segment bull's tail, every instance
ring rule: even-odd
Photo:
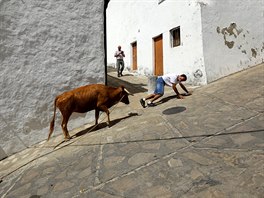
[[[56,113],[56,103],[58,98],[56,97],[55,101],[54,102],[54,109],[53,118],[51,122],[50,123],[50,129],[47,141],[49,141],[50,138],[54,130],[55,121]]]

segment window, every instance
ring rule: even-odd
[[[171,47],[175,47],[180,46],[181,42],[180,37],[180,27],[177,27],[175,28],[171,30],[170,29],[171,41]]]
[[[158,0],[158,4],[162,3],[162,2],[166,0]]]

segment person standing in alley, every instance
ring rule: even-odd
[[[118,48],[119,49],[115,52],[114,57],[116,57],[116,61],[117,73],[118,77],[123,76],[122,71],[123,73],[124,67],[124,62],[123,58],[125,57],[124,51],[121,50],[121,46],[119,44]]]
[[[144,109],[146,106],[146,101],[149,100],[147,103],[147,106],[152,107],[156,105],[153,102],[159,98],[164,95],[164,86],[166,85],[172,87],[172,88],[176,94],[176,97],[180,99],[183,99],[183,97],[178,91],[176,87],[177,84],[179,84],[184,91],[189,95],[190,94],[186,88],[182,83],[183,82],[187,80],[187,76],[184,74],[179,75],[172,73],[173,74],[162,75],[164,76],[159,76],[156,81],[156,87],[154,93],[149,95],[144,98],[142,98],[140,99],[140,103]]]

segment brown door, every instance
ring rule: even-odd
[[[154,60],[155,58],[154,63],[155,65],[154,74],[159,76],[162,75],[163,75],[163,39],[161,34],[160,36],[159,36],[155,38],[154,39]]]
[[[133,70],[137,70],[137,42],[136,42],[132,44],[132,55],[133,61],[132,59],[133,63],[132,68]]]

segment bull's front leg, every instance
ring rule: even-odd
[[[105,112],[106,113],[108,118],[108,122],[107,123],[108,127],[110,127],[110,113],[107,107],[105,106],[100,106],[99,108],[100,110]]]
[[[99,109],[95,109],[95,125],[98,125],[99,113],[100,112]]]

